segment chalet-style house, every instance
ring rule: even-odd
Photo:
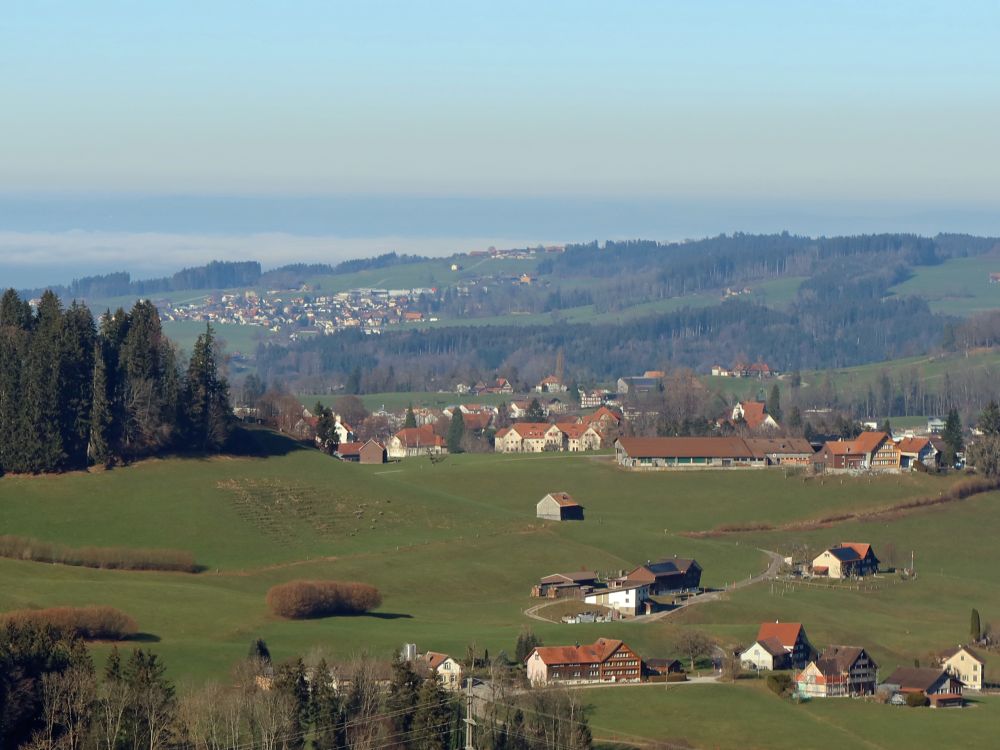
[[[448,690],[456,691],[461,689],[462,681],[462,668],[460,663],[446,654],[429,651],[417,656],[416,662],[423,665],[431,672],[436,674],[443,687]]]
[[[381,443],[372,439],[365,442],[339,443],[334,455],[342,460],[364,464],[380,464],[386,462],[387,454],[386,447]]]
[[[577,684],[593,683],[640,682],[643,672],[643,665],[640,657],[621,640],[600,638],[593,644],[572,646],[536,647],[526,658],[527,679],[534,686],[550,685],[554,683]]]
[[[496,433],[494,446],[496,452],[509,453],[537,453],[547,451],[560,451],[563,446],[563,433],[555,424],[546,423],[519,422],[508,428],[503,428]]]
[[[592,571],[580,571],[568,573],[558,573],[543,577],[532,589],[531,596],[541,598],[575,598],[582,599],[584,595],[599,586],[597,573]]]
[[[742,423],[751,430],[757,431],[776,430],[780,427],[777,421],[767,412],[765,403],[760,401],[743,401],[736,404],[733,408],[729,418],[730,422],[735,425]]]
[[[798,695],[805,697],[837,697],[873,695],[876,691],[878,666],[863,648],[851,646],[830,646],[816,659],[810,662],[795,678]]]
[[[939,452],[930,439],[926,437],[905,437],[896,444],[900,454],[900,468],[905,470],[914,469],[919,462],[929,468],[936,468],[938,460]]]
[[[985,662],[979,654],[966,646],[961,646],[947,651],[941,657],[941,667],[952,676],[960,680],[965,689],[977,691],[982,690],[985,680]]]
[[[655,562],[649,562],[634,569],[625,576],[623,581],[630,585],[642,584],[650,587],[650,595],[656,596],[673,592],[699,589],[702,567],[693,559],[673,557],[659,560]]]
[[[563,442],[562,449],[568,452],[578,452],[599,450],[602,444],[601,434],[590,424],[570,423],[558,423],[554,425],[562,432]]]
[[[387,447],[388,457],[394,459],[435,454],[447,453],[446,441],[434,432],[433,426],[428,424],[418,427],[402,429],[391,438]]]
[[[793,668],[803,669],[816,653],[810,642],[801,623],[783,623],[776,621],[761,624],[754,644],[740,654],[740,661],[744,668],[759,670],[772,670]]]
[[[618,463],[627,468],[673,468],[677,469],[747,467],[764,465],[763,460],[757,460],[742,439],[737,437],[677,437],[645,438],[621,437],[615,442]]]
[[[624,617],[633,617],[648,613],[647,603],[650,596],[650,584],[625,582],[610,588],[598,588],[584,595],[585,604],[601,605],[613,609]]]
[[[577,520],[584,520],[584,508],[579,504],[566,492],[552,492],[543,497],[536,505],[536,514],[537,518],[556,521]]]
[[[963,706],[962,689],[961,681],[943,669],[930,668],[902,667],[896,669],[878,688],[902,697],[910,693],[925,694],[930,702],[931,707]]]
[[[836,579],[853,578],[878,573],[879,562],[870,544],[853,542],[843,542],[824,551],[812,561],[812,575],[823,576]]]
[[[865,431],[852,441],[828,441],[816,455],[815,463],[828,471],[858,471],[899,472],[901,465],[901,454],[898,446],[885,431]]]

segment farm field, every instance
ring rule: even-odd
[[[0,528],[6,533],[75,545],[179,548],[191,551],[205,570],[198,574],[108,571],[0,559],[0,610],[61,605],[106,604],[133,614],[143,633],[140,643],[162,655],[172,675],[190,683],[225,676],[255,637],[263,637],[278,660],[322,647],[338,658],[365,650],[384,657],[404,642],[461,655],[468,644],[510,653],[521,627],[530,625],[546,644],[586,642],[602,636],[623,638],[646,657],[677,655],[674,642],[682,628],[703,629],[725,643],[750,641],[760,620],[801,618],[818,647],[836,641],[868,645],[885,670],[960,641],[968,628],[969,608],[978,605],[986,622],[1000,613],[1000,586],[981,562],[986,548],[967,540],[993,538],[1000,530],[1000,492],[871,524],[844,524],[817,531],[724,534],[695,539],[682,532],[821,518],[840,511],[881,507],[910,498],[934,496],[955,480],[918,474],[874,479],[807,480],[781,471],[662,473],[625,473],[607,455],[457,455],[435,465],[421,458],[376,467],[344,464],[261,431],[275,455],[265,458],[163,459],[114,470],[56,476],[0,478]],[[694,556],[705,567],[704,584],[718,588],[760,572],[767,565],[763,549],[785,551],[796,544],[816,549],[847,538],[895,545],[897,563],[914,548],[920,577],[873,593],[802,587],[782,594],[761,583],[657,621],[565,626],[527,619],[530,587],[542,574],[584,568],[615,572],[664,555]],[[327,578],[368,582],[382,590],[385,604],[372,615],[299,621],[279,620],[267,611],[263,597],[270,586],[297,578]],[[733,717],[772,710],[813,712],[840,727],[841,719],[819,706],[794,707],[742,683],[707,690],[733,690]],[[586,522],[550,524],[533,518],[536,499],[553,490],[567,490],[586,507]],[[614,728],[616,691],[588,690],[585,696],[595,704],[594,726]],[[650,713],[650,736],[695,738],[662,721],[666,708]],[[620,688],[622,698],[639,689],[657,707],[661,688]],[[717,716],[721,703],[677,709]],[[992,708],[961,713],[981,722],[994,715]],[[96,644],[98,656],[110,647]]]
[[[1000,272],[1000,258],[996,254],[964,258],[954,258],[936,266],[923,266],[914,268],[914,275],[906,281],[892,288],[892,292],[900,296],[911,295],[925,298],[933,311],[953,315],[969,316],[990,310],[1000,308],[1000,284],[989,284],[989,273]]]
[[[841,750],[846,747],[862,747],[874,750],[933,747],[961,749],[991,747],[997,729],[1000,698],[993,696],[974,697],[970,708],[962,710],[918,710],[845,699],[814,700],[800,705],[781,699],[767,690],[761,681],[755,684],[742,680],[736,685],[655,685],[630,688],[597,688],[577,691],[582,704],[591,708],[590,723],[596,744],[611,739],[638,744],[644,738],[678,742],[684,740],[693,746],[729,750]]]
[[[389,412],[404,410],[411,404],[415,407],[441,408],[459,404],[476,404],[497,405],[501,403],[533,398],[535,394],[528,395],[520,394],[482,394],[475,396],[450,392],[388,392],[384,393],[363,394],[359,396],[369,412],[383,408]],[[308,408],[312,408],[318,400],[325,406],[331,406],[344,394],[299,394],[298,399]]]

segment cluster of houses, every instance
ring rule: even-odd
[[[630,571],[619,571],[617,575],[603,577],[594,571],[582,571],[567,573],[556,573],[544,577],[532,588],[531,595],[537,598],[560,599],[577,599],[588,605],[598,605],[606,608],[619,617],[635,617],[651,613],[658,606],[652,598],[671,594],[695,592],[700,590],[702,568],[694,559],[669,557],[654,561],[648,561]]]
[[[210,296],[202,300],[175,305],[166,302],[157,304],[165,320],[191,320],[230,324],[259,326],[275,332],[293,332],[298,336],[305,334],[331,334],[339,330],[358,329],[377,334],[385,326],[425,321],[424,313],[416,308],[438,297],[437,288],[385,289],[364,288],[329,294],[308,294],[301,291],[268,291],[262,294],[252,290]]]
[[[742,669],[759,671],[795,670],[796,694],[804,698],[847,697],[871,696],[882,691],[891,703],[905,703],[907,694],[922,695],[932,707],[963,706],[963,690],[981,690],[984,685],[985,663],[981,656],[967,646],[960,646],[940,654],[938,665],[933,667],[900,667],[880,682],[878,675],[878,665],[862,646],[830,645],[820,653],[812,646],[801,623],[776,621],[761,624],[753,644],[739,653]]]
[[[754,363],[750,363],[744,360],[738,360],[731,368],[727,368],[721,365],[713,365],[710,371],[712,376],[717,377],[748,378],[756,378],[763,379],[775,377],[781,374],[776,370],[770,367],[766,362],[760,361]]]

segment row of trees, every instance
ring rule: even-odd
[[[461,702],[444,690],[436,675],[420,664],[395,658],[389,667],[364,655],[334,666],[321,655],[274,665],[266,644],[258,639],[224,685],[213,683],[180,695],[166,676],[164,664],[155,654],[139,649],[124,658],[114,649],[103,670],[97,670],[81,640],[54,630],[10,624],[0,631],[0,747],[16,750],[115,750],[119,748],[217,750],[254,747],[263,750],[298,750],[310,746],[316,750],[449,750],[463,745],[465,726]],[[505,658],[477,659],[473,651],[469,665],[487,671],[494,697],[477,711],[475,745],[483,750],[590,750],[592,742],[585,711],[576,696],[562,691],[521,691]]]
[[[89,464],[110,465],[172,449],[202,452],[219,450],[226,443],[231,427],[228,385],[220,371],[213,330],[209,327],[197,340],[185,372],[181,372],[176,351],[162,331],[157,310],[149,301],[140,301],[127,313],[121,309],[104,315],[97,326],[87,307],[74,303],[65,310],[54,293],[44,292],[36,309],[10,289],[0,298],[0,471],[26,473],[54,472],[86,468]]]

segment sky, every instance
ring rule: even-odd
[[[665,240],[740,230],[824,234],[889,231],[1000,233],[1000,182],[995,175],[1000,143],[1000,4],[993,2],[558,2],[251,2],[172,0],[168,3],[39,1],[7,4],[0,18],[0,278],[117,269],[116,246],[140,273],[173,265],[200,243],[206,253],[239,253],[241,239],[267,263],[341,257],[394,249],[443,254],[486,242],[549,242],[641,236]]]

